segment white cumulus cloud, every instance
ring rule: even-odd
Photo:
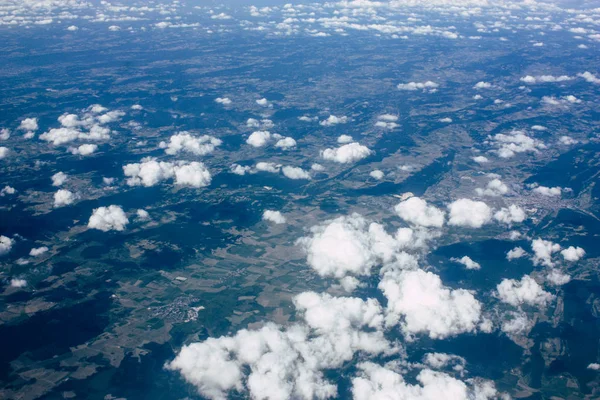
[[[445,212],[431,205],[428,205],[426,201],[418,197],[412,197],[397,204],[394,209],[397,215],[409,223],[415,225],[427,227],[437,227],[439,228],[443,226],[445,218]]]
[[[203,156],[212,153],[216,148],[222,144],[221,140],[208,135],[204,135],[199,137],[192,136],[189,132],[184,131],[171,136],[169,142],[160,142],[159,146],[164,149],[166,154],[175,155],[181,152],[187,152],[199,156]]]
[[[116,205],[111,205],[107,207],[101,207],[94,209],[92,214],[88,222],[88,228],[100,230],[106,232],[111,230],[122,231],[125,229],[129,221],[125,213],[121,207]]]
[[[355,142],[354,143],[346,144],[334,149],[329,148],[321,151],[321,157],[327,160],[334,161],[340,163],[349,163],[357,161],[367,157],[373,153],[365,146]]]
[[[286,222],[286,218],[284,217],[280,211],[269,210],[265,210],[262,217],[263,220],[268,221],[274,222],[276,224],[283,224]]]
[[[492,210],[486,203],[462,198],[464,199],[459,199],[453,202],[448,206],[449,212],[449,225],[460,226],[475,228],[479,228],[490,221],[492,216]]]
[[[64,189],[59,189],[54,195],[54,207],[56,208],[61,207],[72,204],[75,201],[76,197],[73,193],[68,190]]]
[[[497,287],[498,298],[505,303],[515,306],[519,306],[524,304],[544,306],[552,300],[554,296],[543,289],[534,279],[526,275],[520,280],[508,279],[504,279]]]

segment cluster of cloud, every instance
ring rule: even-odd
[[[519,281],[512,279],[504,279],[501,283],[497,285],[497,289],[498,297],[501,301],[516,307],[526,304],[529,305],[546,306],[554,297],[553,295],[543,290],[543,289],[534,279],[526,275]]]
[[[567,95],[559,98],[552,96],[546,96],[542,97],[541,103],[548,106],[552,106],[567,107],[572,104],[578,104],[582,102],[581,100],[573,95]]]
[[[98,148],[98,145],[94,144],[84,144],[76,147],[72,146],[68,148],[68,150],[71,154],[76,155],[87,156],[92,154],[95,153]]]
[[[485,189],[481,188],[476,188],[476,193],[481,196],[502,196],[508,192],[508,188],[499,178],[495,178],[489,181]]]
[[[166,364],[166,368],[180,372],[187,381],[196,386],[203,396],[213,399],[225,398],[228,391],[248,392],[252,398],[280,398],[323,399],[337,396],[337,386],[323,375],[325,370],[338,369],[360,354],[369,357],[399,353],[400,349],[385,337],[386,326],[396,326],[402,316],[401,328],[405,334],[412,335],[424,332],[434,339],[476,330],[480,319],[481,305],[468,291],[447,289],[435,274],[418,269],[410,271],[389,272],[380,285],[389,303],[385,311],[376,299],[364,300],[352,297],[334,297],[328,294],[302,293],[293,299],[299,322],[285,328],[270,323],[258,330],[240,330],[235,335],[214,338],[184,346],[175,359]],[[481,399],[494,398],[498,393],[491,382],[478,381],[471,386],[449,375],[426,368],[419,373],[417,385],[407,385],[399,373],[372,363],[359,363],[357,376],[351,379],[354,398],[372,398],[371,395],[404,394],[416,399],[433,399],[435,394],[445,396],[452,392],[456,399],[466,400],[478,392]],[[432,368],[442,368],[450,361],[449,357],[430,357]],[[394,375],[394,380],[366,376],[364,372],[374,373],[375,369]]]
[[[51,143],[56,146],[72,142],[76,140],[95,141],[106,140],[110,139],[111,130],[104,126],[117,121],[121,119],[125,114],[124,112],[117,110],[110,111],[101,105],[96,104],[85,109],[81,115],[73,114],[63,114],[58,119],[61,125],[61,128],[53,128],[46,132],[40,135],[40,139]]]
[[[246,141],[246,143],[254,147],[264,147],[272,139],[278,140],[277,141],[274,146],[285,150],[290,149],[295,147],[297,143],[293,138],[289,137],[285,137],[281,135],[277,134],[272,134],[268,131],[264,130],[261,130],[252,132]]]
[[[215,99],[215,101],[216,103],[224,105],[228,105],[232,104],[232,100],[226,97],[219,97]]]
[[[431,93],[435,92],[439,86],[436,82],[430,81],[426,81],[424,82],[413,82],[398,84],[397,87],[399,90],[410,91],[415,91],[420,90]]]
[[[179,371],[186,380],[195,385],[203,396],[213,399],[224,399],[228,391],[234,390],[240,392],[247,390],[252,398],[275,398],[324,399],[334,397],[337,393],[337,386],[325,377],[324,371],[339,368],[358,354],[376,355],[385,353],[390,354],[397,351],[385,338],[381,331],[383,320],[380,304],[372,299],[365,301],[359,298],[341,297],[306,292],[294,297],[294,304],[302,322],[283,328],[270,323],[258,330],[240,330],[232,337],[210,338],[205,341],[184,346],[174,360],[166,364],[167,369]]]
[[[546,145],[542,142],[528,136],[522,131],[515,130],[507,134],[497,134],[493,136],[489,136],[487,141],[497,147],[495,151],[500,158],[510,158],[515,156],[516,154],[530,152],[536,153],[540,150],[546,149]]]
[[[35,134],[35,132],[39,129],[38,120],[37,118],[24,118],[20,123],[20,124],[17,129],[22,130],[20,131],[25,131],[24,138],[29,139],[33,138]]]
[[[243,176],[248,173],[251,174],[262,172],[277,174],[282,173],[286,178],[294,180],[308,180],[312,179],[310,172],[300,167],[288,166],[284,166],[271,162],[266,162],[262,161],[255,164],[254,167],[240,165],[235,163],[230,166],[230,172],[237,175]]]
[[[448,224],[452,226],[475,228],[480,228],[494,219],[498,222],[508,224],[523,222],[526,217],[525,211],[520,207],[513,204],[508,207],[497,210],[496,212],[484,202],[463,198],[450,203],[447,207],[448,209]],[[412,197],[403,201],[395,206],[395,210],[397,215],[410,224],[415,226],[440,228],[445,224],[446,212],[432,205],[428,205],[426,201],[418,197]]]
[[[199,162],[187,162],[183,161],[169,162],[158,161],[152,158],[145,159],[140,163],[127,164],[123,167],[124,175],[128,178],[126,183],[130,186],[140,186],[150,187],[155,185],[162,181],[170,179],[174,180],[175,185],[193,187],[198,188],[210,185],[212,178],[210,173],[203,163]]]
[[[320,125],[323,126],[327,127],[336,125],[340,124],[344,124],[348,122],[348,117],[344,116],[339,117],[334,115],[330,115],[329,117],[319,122]]]
[[[560,197],[564,189],[560,187],[548,187],[535,184],[532,184],[527,187],[533,188],[532,189],[532,191],[537,194],[548,197]]]
[[[163,141],[160,142],[159,147],[165,149],[165,154],[176,155],[182,152],[187,152],[199,156],[203,156],[212,153],[216,148],[222,144],[221,140],[208,135],[204,135],[199,137],[192,136],[189,132],[185,131],[171,136],[168,143]]]
[[[573,80],[574,78],[570,76],[564,75],[559,76],[547,75],[542,75],[534,76],[528,75],[519,79],[526,84],[551,83],[562,82]]]
[[[377,117],[377,120],[375,124],[376,127],[388,129],[394,129],[398,127],[399,126],[397,122],[398,121],[398,117],[397,115],[389,114],[382,114]]]
[[[409,342],[421,334],[437,340],[465,333],[492,330],[494,325],[483,314],[483,306],[471,291],[446,287],[438,275],[420,268],[417,256],[406,252],[426,246],[424,242],[434,236],[421,222],[412,228],[399,228],[394,236],[388,234],[382,225],[368,221],[357,213],[327,221],[310,229],[310,234],[296,242],[306,251],[307,262],[320,276],[338,279],[342,287],[351,290],[360,284],[355,277],[370,276],[375,265],[381,265],[378,288],[386,300],[385,308],[374,298],[338,297],[306,291],[293,298],[297,322],[286,327],[268,323],[258,330],[243,329],[231,336],[210,339],[184,346],[174,360],[166,364],[167,369],[177,371],[204,396],[213,399],[224,399],[230,391],[248,393],[251,398],[283,398],[322,399],[336,397],[338,388],[323,372],[341,368],[353,360],[402,353],[397,343],[386,338],[389,332],[399,330]],[[466,400],[477,394],[478,399],[493,399],[498,393],[491,382],[476,380],[467,383],[450,375],[430,369],[444,368],[456,358],[458,364],[454,371],[462,371],[465,360],[450,355],[436,354],[426,357],[427,368],[421,363],[417,384],[406,384],[402,376],[406,371],[397,370],[391,365],[380,366],[371,362],[358,362],[356,375],[351,378],[353,396],[359,398],[391,394],[427,399],[454,394],[456,399]],[[428,205],[414,199],[408,202],[429,215],[424,225],[438,227],[441,210],[427,210]],[[277,223],[286,222],[278,211],[265,210],[263,219]],[[382,381],[381,372],[395,379]],[[400,209],[403,214],[410,207]]]

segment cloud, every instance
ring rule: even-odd
[[[547,197],[560,196],[562,192],[562,188],[560,187],[554,187],[538,186],[533,189],[533,192]]]
[[[523,222],[526,218],[526,214],[524,210],[520,207],[516,205],[511,205],[507,208],[503,207],[494,214],[494,219],[499,222],[509,225],[513,223],[518,223]]]
[[[341,217],[311,228],[312,236],[299,239],[297,243],[303,247],[307,254],[307,262],[320,276],[342,278],[347,275],[368,275],[371,269],[377,262],[376,257],[370,249],[371,238],[367,229],[367,221],[357,213],[347,217]]]
[[[243,176],[251,170],[251,167],[247,166],[243,166],[235,163],[230,166],[230,172],[237,175]]]
[[[16,193],[16,189],[10,186],[6,185],[5,187],[0,190],[0,197],[4,197],[6,195],[12,195]]]
[[[476,193],[481,196],[502,196],[508,192],[508,187],[499,179],[495,178],[488,183],[485,189],[479,188],[476,189]]]
[[[84,112],[80,115],[74,114],[63,114],[58,119],[62,128],[53,128],[46,132],[40,135],[40,139],[51,143],[56,146],[68,143],[76,140],[97,141],[110,139],[110,129],[102,126],[117,121],[126,114],[118,110],[109,111],[103,114],[102,113],[108,109],[99,105],[93,105],[82,111]]]
[[[159,162],[153,159],[140,162],[138,163],[128,164],[123,167],[124,175],[128,177],[127,184],[131,186],[135,186],[142,185],[148,187],[154,186],[159,182],[173,177],[173,164],[166,162]]]
[[[285,137],[281,139],[280,139],[276,142],[275,147],[280,148],[286,150],[295,147],[297,144],[296,140],[290,137]]]
[[[424,82],[411,82],[402,84],[398,84],[397,87],[399,90],[412,91],[420,90],[427,91],[427,90],[432,91],[436,90],[439,86],[438,84],[432,81],[426,81]]]
[[[489,136],[488,139],[499,148],[496,151],[499,157],[504,158],[510,158],[519,153],[531,152],[536,153],[541,149],[545,149],[546,147],[541,141],[531,138],[521,131],[513,131],[508,134],[497,134],[493,136]]]
[[[328,148],[322,151],[321,152],[321,157],[327,160],[334,161],[340,163],[349,163],[357,161],[367,157],[373,153],[365,146],[355,142],[354,143],[346,144],[334,149]]]
[[[32,248],[30,251],[29,255],[33,257],[36,257],[45,253],[49,250],[49,248],[45,246],[41,246],[43,247],[36,248]]]
[[[481,317],[481,305],[468,290],[461,289],[453,290],[444,286],[439,276],[421,269],[405,270],[398,273],[390,272],[384,273],[383,278],[378,286],[388,301],[386,312],[386,322],[389,327],[399,323],[404,334],[409,338],[418,333],[424,333],[433,339],[439,339],[467,332],[475,332]]]
[[[559,98],[552,96],[542,96],[542,104],[550,106],[558,106],[565,107],[571,104],[578,104],[582,102],[581,100],[576,97],[572,95],[563,96]]]
[[[215,99],[215,102],[224,105],[228,105],[232,104],[232,102],[229,98],[225,97],[219,97]]]
[[[575,262],[582,258],[585,254],[586,253],[584,249],[580,247],[569,246],[569,247],[561,251],[561,255],[562,255],[565,261],[574,262]]]
[[[395,236],[388,234],[382,225],[375,223],[370,223],[358,214],[354,214],[337,218],[312,227],[310,236],[301,238],[296,242],[306,251],[308,264],[321,276],[342,279],[348,276],[368,276],[373,267],[380,264],[397,263],[412,263],[413,259],[401,250],[426,247],[427,242],[436,235],[424,229],[399,228]]]
[[[559,251],[561,249],[561,245],[549,241],[538,238],[532,241],[531,247],[534,252],[533,261],[534,265],[542,265],[550,267],[554,265],[552,261],[552,254]]]
[[[76,198],[74,194],[68,190],[63,189],[59,189],[54,195],[54,207],[57,208],[65,206],[72,204],[75,200]]]
[[[249,128],[260,128],[263,130],[270,129],[274,127],[274,123],[271,120],[267,119],[258,120],[253,118],[248,118],[246,125]]]
[[[84,144],[77,147],[70,147],[69,146],[68,151],[75,155],[87,156],[93,154],[98,148],[99,147],[95,144]]]
[[[7,147],[1,146],[0,147],[0,159],[3,159],[7,157],[10,152],[10,151]]]
[[[324,120],[319,122],[320,125],[323,126],[327,127],[332,126],[339,124],[344,124],[348,122],[348,118],[345,116],[338,117],[334,115],[330,115],[327,119]]]
[[[577,75],[582,78],[589,83],[598,84],[600,84],[600,78],[597,77],[593,74],[588,71],[583,72],[585,73],[581,73]]]
[[[116,205],[111,205],[107,207],[101,207],[94,209],[88,223],[88,228],[93,229],[97,229],[106,232],[111,230],[122,231],[125,229],[129,221],[122,208]]]
[[[533,305],[544,306],[551,301],[554,297],[553,295],[543,290],[541,286],[534,280],[530,276],[524,275],[520,281],[512,279],[504,279],[501,283],[497,285],[497,293],[498,297],[501,301],[516,307],[524,304]]]
[[[565,135],[560,137],[558,142],[563,145],[569,146],[572,145],[579,143],[580,142],[576,140],[569,136],[568,136]]]
[[[369,173],[369,174],[371,177],[377,180],[379,180],[383,179],[384,175],[384,174],[382,171],[378,170],[374,170]]]
[[[382,114],[377,117],[378,121],[379,120],[387,122],[394,122],[398,121],[399,117],[397,115],[391,114]]]
[[[377,117],[378,121],[375,124],[376,127],[388,129],[394,129],[398,127],[400,125],[396,122],[398,121],[398,117],[397,115],[389,114],[382,114]]]
[[[175,166],[174,171],[175,177],[174,181],[175,185],[185,186],[198,188],[208,186],[211,182],[211,174],[201,162],[192,162],[190,163],[183,163]]]
[[[503,315],[504,320],[502,322],[501,326],[501,330],[505,333],[509,335],[526,335],[530,330],[534,324],[528,319],[526,314],[522,312],[509,311]]]
[[[192,136],[189,132],[184,131],[170,137],[169,143],[162,141],[160,142],[159,147],[165,149],[165,154],[174,155],[178,154],[181,152],[187,152],[199,156],[203,156],[212,153],[216,148],[222,144],[221,140],[208,135],[197,137]]]
[[[547,281],[556,286],[560,286],[565,284],[571,281],[571,277],[567,274],[563,273],[560,271],[556,269],[552,269],[546,276]]]
[[[10,130],[5,128],[1,128],[3,129],[0,129],[0,140],[7,140],[10,138],[10,134],[11,134]]]
[[[478,270],[481,268],[480,264],[474,261],[469,257],[468,256],[464,256],[461,258],[451,258],[451,262],[452,261],[459,263],[463,265],[469,270]]]
[[[173,179],[176,185],[195,187],[198,188],[208,186],[211,182],[211,174],[202,162],[190,162],[178,161],[174,163],[166,162],[159,162],[153,159],[147,159],[140,163],[128,164],[123,167],[124,175],[128,177],[127,182],[128,186],[137,186],[142,185],[148,187],[154,186],[161,181],[169,179]]]
[[[279,173],[281,168],[281,166],[277,164],[270,162],[259,162],[254,166],[257,171],[273,173]]]
[[[246,143],[254,147],[261,147],[265,146],[270,139],[271,135],[269,131],[255,131],[250,135],[246,141]]]
[[[303,179],[311,179],[311,177],[309,173],[301,168],[297,167],[288,166],[284,166],[282,169],[283,175],[290,179],[296,180]]]
[[[514,259],[518,259],[526,255],[526,253],[524,249],[520,247],[516,247],[508,251],[506,257],[508,261],[510,261]]]
[[[62,172],[56,172],[51,178],[52,182],[52,186],[61,186],[69,179],[68,175]]]
[[[460,226],[475,228],[479,228],[491,220],[492,211],[486,203],[463,198],[453,202],[448,206],[449,212],[449,225]]]
[[[27,281],[23,279],[16,278],[12,278],[10,282],[10,286],[14,288],[22,288],[27,286]]]
[[[352,136],[343,134],[344,135],[340,135],[337,139],[337,143],[340,144],[345,144],[353,142],[353,140]]]
[[[433,206],[428,205],[426,201],[418,197],[412,197],[396,205],[394,209],[397,215],[404,220],[411,224],[426,227],[435,227],[439,228],[443,226],[445,218],[445,212]]]
[[[528,75],[519,79],[521,81],[527,84],[553,83],[559,82],[563,82],[572,80],[575,78],[565,75],[558,76],[546,75],[542,75],[534,76]]]
[[[274,222],[276,224],[283,224],[286,222],[286,218],[283,216],[281,212],[277,211],[269,210],[265,210],[262,217],[263,220],[268,221]]]
[[[427,353],[423,359],[423,362],[432,368],[440,369],[445,367],[452,362],[463,367],[466,362],[464,358],[454,355],[447,354],[443,353]]]
[[[478,82],[472,87],[475,89],[488,89],[492,87],[491,83],[482,81]]]
[[[145,221],[150,219],[150,215],[149,214],[146,210],[142,209],[138,209],[136,212],[136,214],[139,220],[141,221]]]
[[[218,13],[220,14],[215,14],[211,16],[211,19],[223,20],[227,20],[232,19],[232,17],[224,13]]]
[[[263,107],[272,107],[272,106],[265,97],[260,99],[256,100],[256,104]]]
[[[0,256],[7,254],[11,250],[14,243],[14,240],[6,236],[2,235],[0,235]]]
[[[18,128],[18,129],[26,131],[31,131],[36,132],[39,128],[38,123],[38,119],[36,118],[26,118],[21,121],[21,122]]]

